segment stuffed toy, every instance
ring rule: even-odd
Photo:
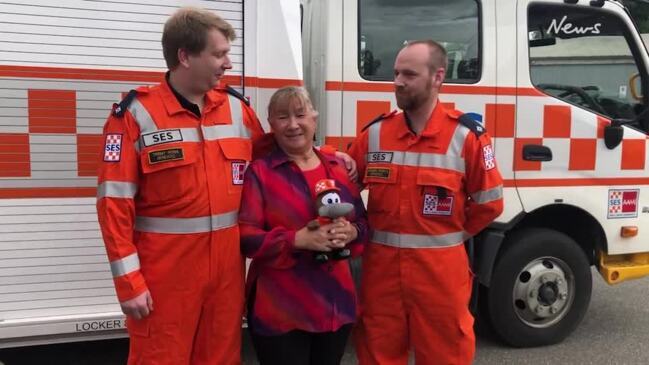
[[[317,182],[315,188],[316,202],[316,206],[318,217],[307,224],[308,230],[316,230],[322,225],[332,223],[334,219],[345,216],[351,212],[354,208],[352,204],[348,203],[342,202],[339,193],[340,189],[335,185],[335,181],[331,179],[324,179]],[[342,248],[327,252],[314,252],[314,260],[319,263],[324,263],[330,260],[342,260],[350,257],[351,253],[350,248]]]

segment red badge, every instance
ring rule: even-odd
[[[485,170],[490,170],[496,167],[495,162],[494,154],[492,145],[488,145],[483,147],[483,156],[485,168]]]
[[[442,198],[436,195],[428,194],[424,194],[423,203],[423,215],[427,216],[434,215],[450,216],[452,214],[453,202],[453,197],[449,196]]]
[[[232,162],[232,184],[235,185],[242,185],[244,182],[244,174],[247,166],[247,162]]]
[[[633,218],[637,217],[638,213],[639,189],[628,190],[612,189],[609,190],[608,205],[608,218]]]
[[[121,150],[122,134],[107,134],[105,142],[104,155],[104,162],[119,162],[121,157]]]

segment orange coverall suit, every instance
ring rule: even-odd
[[[474,354],[473,318],[468,308],[472,285],[472,276],[463,242],[483,229],[503,211],[502,179],[496,167],[490,139],[479,124],[472,120],[466,125],[458,120],[462,113],[447,109],[438,102],[425,128],[419,136],[411,131],[403,113],[393,112],[369,125],[351,146],[350,154],[357,162],[364,184],[369,188],[368,217],[372,232],[363,257],[363,271],[361,289],[361,316],[356,337],[359,364],[407,364],[409,347],[414,345],[416,364],[471,364]]]
[[[244,170],[252,156],[252,140],[258,140],[263,131],[255,114],[242,100],[224,89],[214,89],[207,93],[202,114],[198,117],[181,106],[166,81],[157,86],[140,88],[130,103],[126,99],[114,109],[104,128],[105,149],[99,171],[98,185],[98,214],[117,293],[120,302],[134,298],[148,289],[152,295],[154,311],[142,320],[127,319],[130,344],[129,364],[239,364],[244,292],[244,265],[240,252],[239,233],[237,224]]]

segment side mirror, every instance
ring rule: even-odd
[[[637,101],[643,102],[643,97],[638,90],[639,86],[639,81],[640,75],[639,73],[635,73],[634,75],[630,77],[629,82],[629,88],[631,92],[632,97]]]
[[[608,149],[613,149],[617,147],[621,143],[623,138],[624,130],[622,126],[613,123],[610,125],[605,126],[604,131],[604,140],[605,144]]]

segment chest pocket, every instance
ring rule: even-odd
[[[465,199],[462,184],[463,175],[459,174],[437,170],[420,169],[417,173],[416,181],[417,185],[417,189],[412,189],[410,201],[414,204],[413,209],[416,211],[420,211],[423,216],[428,217],[451,216],[459,209],[464,206]]]
[[[141,198],[144,202],[157,204],[192,198],[196,193],[197,186],[196,167],[198,156],[195,146],[179,143],[153,147],[145,149],[140,153],[140,160],[142,171],[142,175],[139,193]]]
[[[383,213],[398,210],[399,204],[399,190],[398,181],[399,170],[397,166],[385,163],[373,163],[367,165],[363,179],[363,183],[368,187],[369,191],[368,208],[367,206],[368,213]]]
[[[252,157],[252,142],[248,139],[233,139],[220,139],[218,142],[225,159],[225,168],[224,175],[228,193],[234,195],[241,194],[241,192],[244,180],[244,173],[246,168]]]

